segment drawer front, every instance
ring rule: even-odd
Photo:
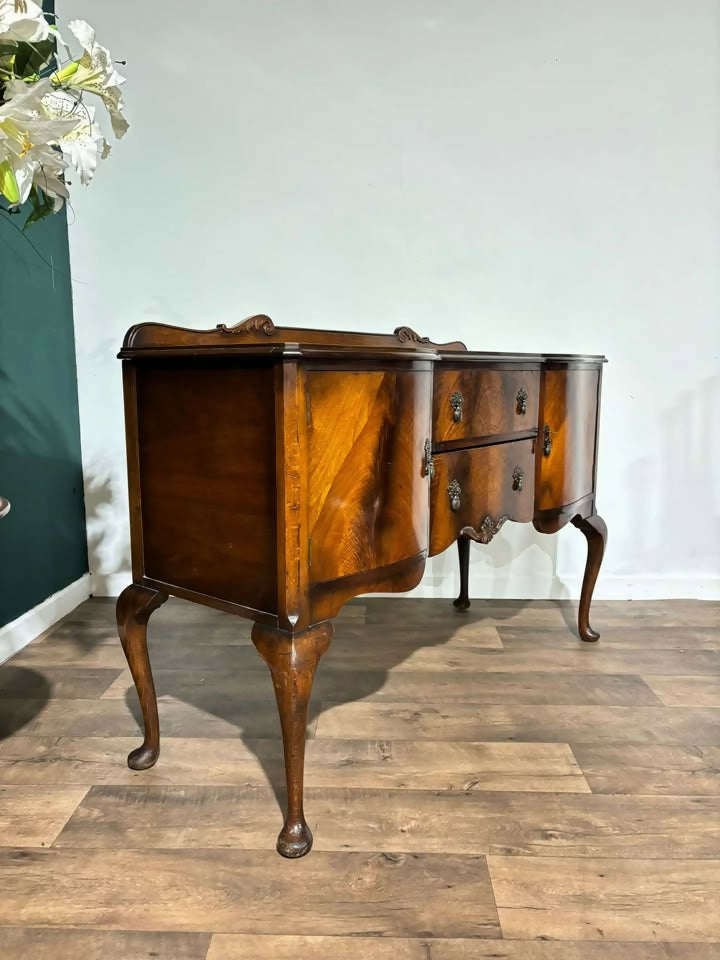
[[[540,375],[539,370],[509,370],[467,369],[457,370],[436,370],[434,381],[433,408],[434,443],[439,444],[450,441],[475,439],[536,429],[538,421],[538,404]]]
[[[497,526],[502,517],[523,523],[533,519],[535,439],[513,442],[435,454],[434,459],[435,471],[431,486],[431,515],[430,554],[435,555],[447,549],[459,535],[462,527],[469,526],[480,532],[484,521],[489,517],[491,526]]]
[[[596,369],[546,370],[543,385],[543,408],[538,441],[537,494],[536,507],[537,511],[554,510],[575,502],[593,493],[594,466],[600,372]]]

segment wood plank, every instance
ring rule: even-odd
[[[603,648],[634,650],[654,659],[657,650],[670,650],[683,653],[689,650],[720,650],[720,627],[651,626],[643,619],[603,628],[601,632]],[[506,649],[513,651],[524,651],[531,652],[539,647],[575,649],[579,641],[575,631],[571,632],[564,623],[555,627],[542,627],[530,625],[513,625],[498,625],[496,629]],[[597,630],[601,628],[601,620],[597,620]]]
[[[119,668],[90,668],[61,666],[33,669],[16,665],[16,661],[12,660],[0,666],[0,701],[9,698],[24,698],[33,700],[89,698],[98,697],[106,691],[118,676]]]
[[[634,797],[483,792],[402,791],[308,787],[305,806],[315,838],[315,849],[371,851],[380,847],[406,853],[419,852],[567,857],[716,858],[720,850],[720,798]],[[183,849],[221,847],[265,849],[281,821],[274,794],[267,787],[133,786],[92,787],[56,841],[55,846],[86,848]]]
[[[331,738],[373,738],[464,741],[585,742],[641,742],[715,744],[720,742],[720,711],[716,708],[662,707],[488,704],[449,701],[389,703],[366,700],[336,704],[323,702],[320,706],[315,736]]]
[[[481,743],[435,743],[431,742],[308,740],[306,750],[306,785],[311,786],[472,791],[477,790],[505,790],[589,793],[589,788],[567,744]],[[242,785],[284,782],[282,752],[278,741],[258,740],[245,743],[234,739],[166,738],[161,743],[161,758],[153,769],[138,774],[125,766],[125,754],[137,744],[137,738],[65,738],[18,736],[0,744],[0,780],[5,783],[114,784]]]
[[[23,786],[0,784],[0,846],[44,847],[52,844],[83,799],[87,791],[87,787]]]
[[[660,706],[660,701],[639,676],[628,674],[563,673],[554,675],[547,672],[477,673],[461,671],[433,671],[371,670],[343,671],[341,663],[334,670],[322,660],[314,682],[310,710],[317,710],[320,702],[345,702],[349,700],[366,700],[390,702],[453,702],[520,704]],[[221,698],[235,697],[245,701],[266,702],[273,695],[268,670],[261,665],[254,669],[245,669],[242,673],[204,670],[197,674],[182,670],[153,669],[158,696],[192,702],[199,689]],[[110,698],[125,697],[133,684],[129,672],[124,670],[103,696]]]
[[[21,731],[23,735],[75,737],[133,737],[142,729],[141,715],[134,688],[130,686],[126,699],[70,700],[57,700],[44,703],[25,700],[7,700],[0,702],[0,729],[20,729],[15,724],[21,711],[27,711],[28,717]],[[240,734],[257,739],[280,738],[280,728],[276,705],[270,691],[266,703],[250,703],[235,697],[218,698],[209,693],[204,696],[199,692],[192,704],[177,700],[160,700],[159,707],[161,730],[167,737],[236,738]],[[311,718],[307,735],[313,736],[317,720]]]
[[[663,703],[669,706],[695,706],[720,707],[720,676],[660,676],[647,674],[642,677]]]
[[[49,667],[73,667],[111,669],[118,671],[127,664],[120,644],[89,644],[85,646],[71,639],[56,639],[52,635],[44,642],[32,643],[17,653],[9,662],[12,667],[28,667],[43,671]]]
[[[40,957],[47,957],[51,960],[205,960],[211,939],[209,933],[136,932],[78,929],[26,928],[2,927],[0,931],[4,960],[35,960]]]
[[[416,672],[427,669],[435,672],[456,670],[495,672],[526,672],[530,661],[534,672],[576,672],[606,674],[638,674],[644,672],[651,661],[653,674],[720,674],[720,650],[689,650],[685,651],[654,649],[650,655],[647,648],[627,649],[578,642],[573,649],[536,647],[519,650],[506,645],[502,650],[476,650],[469,647],[452,651],[452,663],[442,664],[440,656],[432,657],[429,652],[411,663],[397,664],[396,669],[407,669]],[[332,647],[326,656],[331,661]]]
[[[340,853],[317,852],[296,862],[281,859],[274,851],[200,850],[125,851],[53,849],[40,851],[0,849],[0,875],[4,897],[0,898],[0,923],[27,926],[94,926],[112,929],[266,933],[332,933],[337,935],[499,937],[500,930],[484,858],[471,856]]]
[[[625,942],[604,943],[587,941],[571,943],[503,940],[378,938],[321,936],[307,937],[218,934],[213,936],[207,960],[483,960],[622,960],[720,960],[720,944],[673,944]]]
[[[602,744],[574,744],[573,751],[594,793],[655,794],[697,796],[720,796],[720,747],[704,745]]]
[[[504,937],[511,939],[545,938],[579,940],[675,941],[688,942],[720,939],[720,860],[562,859],[531,857],[489,857],[488,862]]]
[[[149,642],[152,648],[169,644],[186,645],[190,644],[202,647],[207,645],[250,646],[251,622],[243,619],[214,611],[221,619],[208,624],[193,619],[186,623],[165,622],[157,615],[165,608],[161,608],[153,617],[148,632]],[[61,641],[95,647],[101,645],[117,646],[120,642],[113,615],[112,622],[87,624],[64,623],[56,627],[51,634],[39,642],[45,647]]]

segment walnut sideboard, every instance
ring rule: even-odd
[[[303,780],[307,709],[315,670],[333,635],[332,619],[350,597],[370,592],[408,591],[420,582],[427,559],[458,542],[461,588],[455,607],[468,608],[469,541],[488,544],[507,521],[532,522],[541,533],[555,533],[570,520],[587,537],[588,554],[579,607],[579,634],[586,642],[598,639],[589,622],[589,609],[606,542],[606,526],[595,510],[598,422],[603,356],[473,353],[460,342],[437,345],[404,326],[387,335],[281,328],[261,314],[233,326],[200,331],[147,322],[129,329],[122,350],[130,507],[133,580],[116,602],[118,629],[142,707],[145,741],[127,757],[131,769],[151,768],[159,756],[159,722],[145,630],[151,613],[172,594],[253,620],[252,640],[270,669],[280,716],[287,783],[287,811],[276,849],[287,858],[308,853],[313,839],[303,814]]]

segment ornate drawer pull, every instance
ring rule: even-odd
[[[451,509],[454,513],[461,507],[461,488],[459,482],[454,478],[448,485],[447,491],[449,496]]]
[[[516,394],[517,413],[524,416],[527,412],[528,393],[521,387]]]
[[[454,422],[459,422],[462,420],[463,412],[463,396],[459,391],[455,391],[450,398],[450,403],[453,413],[453,418]]]
[[[543,430],[543,453],[545,457],[549,457],[551,453],[552,445],[552,440],[550,428],[548,424],[545,424]]]
[[[519,493],[523,490],[524,473],[522,469],[517,465],[513,472],[512,476],[513,486],[513,490]]]
[[[428,437],[425,442],[424,447],[424,466],[425,476],[429,477],[432,481],[435,475],[435,466],[431,448],[431,441]]]

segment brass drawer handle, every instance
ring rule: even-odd
[[[552,445],[552,440],[550,428],[548,424],[545,424],[543,430],[543,453],[545,457],[549,457],[551,453]]]
[[[459,482],[454,478],[448,485],[447,490],[450,501],[450,506],[452,511],[455,512],[459,510],[461,505],[461,488]]]
[[[425,442],[424,447],[424,466],[425,476],[429,477],[432,481],[435,475],[435,468],[434,459],[432,455],[431,441],[428,437]]]
[[[524,416],[527,412],[528,393],[521,387],[516,394],[517,413]]]
[[[517,465],[513,472],[512,476],[513,486],[513,490],[519,493],[521,493],[523,489],[524,473],[522,469]]]
[[[453,413],[453,422],[459,422],[462,420],[463,412],[463,396],[459,391],[455,391],[450,398],[450,403]]]

